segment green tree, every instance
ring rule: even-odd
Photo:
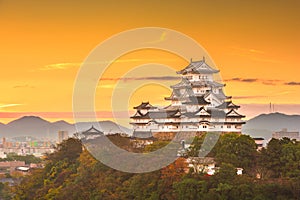
[[[33,155],[29,155],[21,156],[23,155],[18,155],[15,153],[8,153],[6,158],[0,158],[0,161],[16,161],[14,160],[21,161],[25,161],[25,164],[36,163],[40,163],[41,161],[41,159],[37,157],[36,157]]]
[[[237,176],[236,172],[236,168],[231,164],[227,163],[222,163],[219,170],[215,175],[211,177],[212,181],[213,182],[215,186],[219,184],[217,183],[221,183],[232,184],[234,181],[236,176]]]
[[[280,141],[280,140],[272,138],[268,144],[266,150],[261,152],[261,164],[264,165],[267,169],[271,171],[271,173],[272,177],[277,178],[282,176],[283,168],[284,164],[281,160],[282,152],[283,148],[283,144],[287,144],[287,140]]]
[[[226,134],[221,136],[219,140],[214,149],[216,155],[216,159],[219,164],[225,163],[229,163],[236,167],[243,167],[246,172],[253,168],[254,166],[254,161],[257,153],[256,148],[256,146],[254,141],[250,136],[246,135],[239,135],[234,133],[232,134]]]
[[[32,175],[25,177],[21,182],[16,188],[16,194],[13,199],[60,199],[60,195],[63,190],[65,183],[70,182],[70,179],[73,179],[72,175],[76,173],[77,169],[78,162],[78,158],[82,150],[82,146],[80,141],[73,138],[71,138],[59,144],[55,152],[51,154],[49,154],[46,160],[46,164],[44,169],[39,169],[32,172]]]
[[[183,180],[177,183],[174,183],[173,187],[175,191],[176,195],[176,197],[178,200],[195,199],[202,199],[203,197],[204,190],[206,189],[206,183],[203,181],[199,181],[194,178],[184,178]]]
[[[283,176],[288,177],[300,177],[300,143],[298,143],[295,141],[290,141],[289,143],[283,144],[280,161],[282,164],[282,170]]]

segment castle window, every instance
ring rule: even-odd
[[[227,125],[227,128],[231,128],[231,125]]]

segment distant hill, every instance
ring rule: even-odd
[[[11,122],[7,124],[0,124],[0,137],[15,138],[34,137],[34,138],[43,139],[57,140],[58,131],[63,130],[68,131],[70,136],[77,132],[83,131],[89,129],[92,125],[102,131],[106,134],[123,133],[131,134],[131,130],[125,127],[119,125],[111,121],[89,122],[80,122],[76,124],[71,124],[62,120],[52,123],[39,117],[35,116],[25,116]]]
[[[57,127],[73,127],[73,124],[71,124],[63,120],[59,120],[59,121],[54,122],[51,124]]]
[[[55,131],[51,125],[51,122],[49,122],[39,117],[35,116],[25,116],[11,122],[7,124],[5,128],[5,132],[4,132],[0,130],[1,135],[8,137],[28,136],[44,138],[45,137],[50,137],[51,132]]]
[[[74,125],[75,124],[71,124],[63,120],[58,121],[54,122],[51,124],[54,129],[57,130],[66,130],[71,134],[76,132],[76,129]]]
[[[288,115],[281,113],[272,113],[268,114],[262,114],[251,119],[247,121],[247,123],[243,126],[242,131],[245,134],[249,134],[250,136],[257,137],[263,137],[267,140],[271,138],[272,137],[272,133],[276,131],[280,131],[283,128],[287,128],[289,132],[290,131],[300,131],[300,115]]]
[[[6,137],[11,138],[28,136],[40,139],[46,139],[57,140],[57,132],[60,130],[64,130],[68,131],[70,136],[74,133],[86,130],[93,126],[106,134],[123,133],[132,134],[132,130],[125,127],[119,125],[111,121],[89,122],[80,122],[75,125],[62,120],[58,121],[52,123],[39,117],[35,116],[25,116],[15,120],[5,125],[5,124],[0,123],[0,137]],[[286,128],[290,131],[300,131],[300,115],[288,115],[280,113],[272,113],[268,114],[262,114],[251,119],[243,126],[242,131],[244,134],[248,134],[253,137],[263,137],[267,140],[270,139],[273,132],[281,130],[282,128]]]
[[[5,127],[5,124],[4,124],[0,122],[0,129]]]

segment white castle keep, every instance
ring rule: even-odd
[[[166,107],[161,108],[153,106],[148,102],[144,102],[133,108],[137,111],[131,118],[131,123],[133,126],[135,137],[146,138],[151,137],[158,133],[197,132],[234,132],[241,133],[242,124],[246,123],[241,119],[245,117],[237,112],[240,107],[232,102],[231,97],[224,94],[223,88],[225,85],[214,80],[214,74],[219,73],[219,70],[214,69],[205,62],[205,58],[200,61],[191,61],[187,67],[186,67],[176,73],[181,75],[181,81],[175,85],[171,86],[172,90],[172,94],[164,99],[170,101],[170,105]]]

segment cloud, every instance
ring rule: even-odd
[[[261,98],[265,98],[268,96],[257,95],[259,96],[234,96],[233,99],[252,99]]]
[[[12,87],[15,88],[17,89],[18,88],[35,88],[35,87],[28,84],[23,84],[25,85],[16,85]]]
[[[158,43],[162,42],[166,40],[167,32],[165,31],[163,32],[162,32],[159,38],[159,39],[153,41],[145,42],[145,44],[149,44]]]
[[[24,105],[22,104],[0,104],[0,108],[4,108],[17,106]]]
[[[256,78],[232,78],[234,79],[229,79],[229,81],[234,81],[245,82],[249,83],[256,82],[259,80]]]
[[[256,78],[234,78],[230,79],[226,79],[225,81],[232,81],[245,82],[250,83],[260,81]]]
[[[0,112],[0,119],[3,118],[19,118],[23,116],[37,116],[50,119],[50,118],[59,119],[70,119],[74,117],[74,113],[72,112]],[[133,110],[119,111],[108,111],[102,110],[104,111],[88,112],[78,112],[77,111],[76,116],[81,119],[89,119],[93,118],[95,114],[99,120],[107,118],[125,119],[129,119],[129,118],[134,112]]]
[[[278,80],[262,80],[262,82],[261,83],[265,85],[274,85],[272,86],[277,85]]]
[[[263,98],[267,98],[280,96],[292,93],[292,91],[282,91],[280,92],[270,93],[267,95],[261,95],[245,96],[233,96],[234,99],[250,99]]]
[[[300,82],[294,82],[296,81],[288,82],[284,82],[283,80],[273,79],[264,79],[252,78],[248,78],[234,77],[236,78],[226,79],[223,81],[228,82],[233,82],[252,83],[260,83],[266,85],[270,85],[272,86],[279,85],[300,86]],[[145,80],[162,81],[175,81],[180,80],[180,77],[176,76],[148,76],[146,77],[127,77],[107,78],[101,78],[100,81],[122,81],[126,82],[129,81],[141,81]],[[108,88],[112,88],[111,84],[106,86],[104,85],[99,87]]]
[[[264,51],[252,48],[243,48],[231,46],[232,47],[229,47],[231,50],[229,54],[234,56],[238,56],[253,60],[254,61],[264,62],[271,63],[281,63],[284,61],[276,59],[272,59],[266,56]]]
[[[277,96],[289,94],[293,93],[293,91],[280,91],[282,92],[277,92],[276,95],[272,95],[275,96]]]
[[[236,78],[226,79],[223,81],[228,82],[232,82],[232,81],[248,83],[260,83],[266,85],[273,85],[273,86],[277,85],[281,84],[279,85],[296,86],[300,86],[300,82],[293,81],[287,82],[282,81],[284,80],[272,79],[264,79],[250,78],[246,78],[234,77]]]
[[[283,61],[277,59],[273,59],[265,58],[252,57],[252,60],[263,62],[274,63],[282,63]]]
[[[124,82],[124,83],[132,81],[147,81],[145,80],[152,81],[174,81],[172,80],[179,81],[180,79],[180,77],[176,76],[151,76],[147,77],[128,77],[110,78],[101,78],[97,87],[97,88],[102,89],[121,89],[124,87],[121,85],[111,84],[107,84],[102,81],[111,81],[115,82],[120,81]]]
[[[260,83],[266,85],[277,85],[282,83],[283,82],[282,80],[272,79],[266,79],[250,78],[245,78],[235,77],[237,78],[226,79],[223,81],[228,82],[232,82],[232,81],[248,83]]]
[[[249,52],[253,53],[264,54],[266,52],[259,50],[253,49],[249,49]]]
[[[52,64],[46,65],[38,69],[41,70],[45,71],[50,70],[61,70],[68,69],[74,67],[78,67],[83,63],[55,63],[57,64]]]
[[[285,85],[296,86],[300,86],[300,82],[296,82],[292,81],[293,82],[286,82]]]
[[[163,59],[159,58],[161,59],[121,59],[113,60],[101,61],[93,63],[75,63],[77,62],[71,63],[59,63],[46,65],[42,67],[41,66],[38,70],[46,71],[51,70],[64,70],[76,67],[80,67],[83,64],[103,64],[118,63],[143,62],[152,62],[171,61],[178,61],[175,59]]]
[[[242,48],[233,46],[229,48],[232,48],[230,49],[236,50],[243,53],[247,53],[250,54],[248,53],[257,54],[264,54],[265,52],[261,50],[255,49],[249,48],[251,49],[247,48]]]
[[[111,89],[115,87],[115,85],[113,84],[101,84],[96,87],[106,89]]]
[[[148,80],[160,80],[165,81],[180,80],[180,77],[176,76],[151,76],[147,77],[125,77],[121,78],[123,77],[117,78],[101,78],[101,81],[117,81],[121,80],[125,82],[127,81],[131,81]]]

